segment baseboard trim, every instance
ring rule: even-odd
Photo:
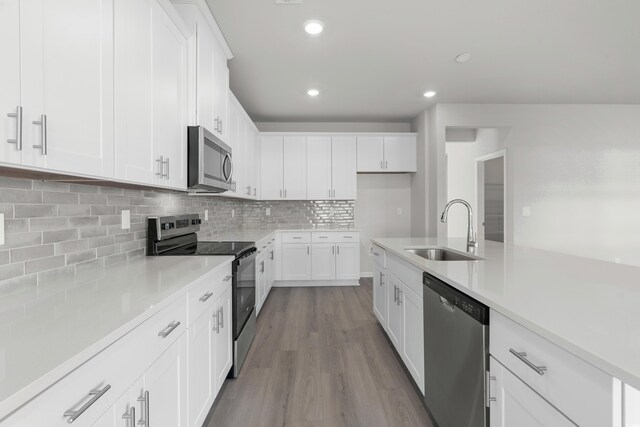
[[[312,280],[310,281],[275,281],[272,287],[321,287],[344,286],[359,286],[359,280],[336,280],[316,281]]]

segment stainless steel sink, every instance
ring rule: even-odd
[[[481,258],[472,255],[468,255],[454,251],[444,248],[419,248],[415,249],[405,249],[405,250],[428,260],[441,261],[472,261],[481,260]]]

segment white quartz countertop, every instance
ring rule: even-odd
[[[108,267],[104,272],[93,273],[93,277],[78,278],[70,282],[47,285],[44,289],[37,287],[23,289],[0,298],[0,366],[0,419],[30,398],[55,382],[182,295],[182,290],[203,275],[232,262],[233,257],[226,256],[204,257],[142,257],[128,263]]]
[[[406,248],[429,247],[448,247],[462,252],[466,251],[466,241],[461,239],[402,238],[375,238],[372,242],[447,283],[604,371],[640,390],[640,268],[555,253],[546,251],[491,242],[481,242],[475,254],[485,259],[478,261],[430,261],[405,251]]]
[[[309,228],[301,227],[299,228],[285,227],[279,228],[266,228],[232,231],[228,231],[214,234],[211,240],[230,241],[252,241],[258,243],[272,234],[276,232],[287,232],[285,231],[302,232],[306,231],[313,232],[338,232],[342,231],[349,232],[359,232],[359,229],[347,227],[327,227]]]

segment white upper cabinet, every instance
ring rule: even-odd
[[[24,147],[24,138],[20,135],[26,125],[23,121],[24,113],[21,101],[20,84],[20,1],[16,0],[0,1],[0,53],[3,59],[0,69],[0,116],[0,162],[22,164],[22,154]]]
[[[194,124],[203,126],[222,140],[227,143],[230,135],[228,128],[228,115],[229,73],[226,61],[231,58],[231,53],[206,3],[202,0],[171,0],[175,7],[188,24],[193,27],[194,33],[190,65],[194,82],[189,86],[196,93],[190,96],[192,103],[191,108],[195,109],[195,113],[189,115],[196,118]]]
[[[261,157],[260,167],[261,171],[261,198],[264,200],[277,200],[282,199],[283,195],[283,136],[262,136],[260,145]]]
[[[357,172],[382,172],[384,169],[384,159],[383,136],[357,136]]]
[[[410,136],[384,136],[384,172],[415,172],[417,169],[417,163],[416,138],[414,134]]]
[[[408,134],[406,135],[395,135],[361,136],[357,136],[357,172],[415,172],[417,169],[416,134]]]
[[[153,47],[154,43],[154,24],[157,7],[155,0],[114,0],[115,47],[115,177],[123,180],[141,183],[153,184],[156,178],[155,173],[161,167],[154,162],[154,140],[153,136],[154,118],[153,104],[154,100],[154,83],[153,79],[154,63]]]
[[[323,136],[311,136],[307,138],[307,198],[313,200],[331,199],[332,191],[332,142],[331,137]]]
[[[306,159],[306,137],[294,136],[285,136],[283,139],[283,159],[284,171],[283,198],[291,200],[301,200],[306,199]]]
[[[226,194],[232,193],[234,197],[241,198],[255,199],[258,195],[258,185],[260,178],[259,132],[239,102],[231,92],[229,92],[228,113],[228,130],[229,134],[228,143],[232,149],[233,167],[233,181],[235,184],[235,190]]]
[[[23,107],[23,164],[65,172],[112,178],[114,173],[113,126],[113,0],[62,0],[54,2],[43,0],[20,1],[21,99]]]
[[[332,180],[332,189],[331,198],[343,200],[353,200],[357,198],[357,173],[356,175],[357,156],[356,137],[348,136],[343,137],[332,137],[331,172]]]
[[[154,41],[154,134],[155,158],[159,160],[162,165],[161,175],[156,175],[158,184],[176,188],[186,188],[187,91],[187,40],[174,23],[163,11],[159,11],[154,29],[155,33]]]
[[[187,56],[188,46],[186,36],[155,0],[115,0],[115,130],[116,178],[132,182],[178,188],[186,188],[186,137],[187,115]]]

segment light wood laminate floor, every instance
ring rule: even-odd
[[[418,396],[385,337],[372,312],[372,285],[370,279],[362,279],[360,287],[273,288],[258,318],[257,333],[239,377],[233,380],[227,380],[210,417],[209,427],[271,427],[396,426],[433,426]]]

